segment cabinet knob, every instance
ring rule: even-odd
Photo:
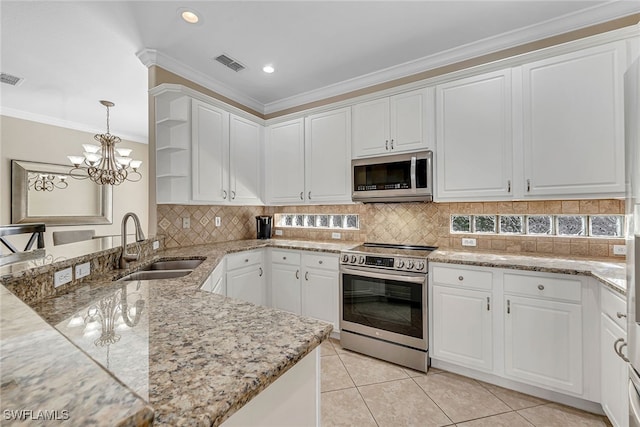
[[[309,280],[308,277],[309,272],[307,272],[309,271],[305,272],[305,280],[308,281]]]
[[[285,260],[288,258],[285,256],[283,256],[282,259]]]
[[[300,192],[300,199],[303,200],[304,200],[304,193],[302,192]]]
[[[311,200],[311,191],[309,191],[308,194],[308,199]]]
[[[225,199],[227,199],[227,191],[225,190],[223,190],[223,199],[227,200]]]
[[[463,281],[464,279],[464,277],[463,276],[459,276],[458,279],[459,281]]]
[[[262,267],[259,267],[259,275],[261,278],[263,274],[263,270]]]
[[[507,187],[508,193],[511,193],[511,180],[508,180],[508,189]]]
[[[538,287],[538,289],[542,291],[543,289],[544,291],[544,286],[541,284],[540,284],[536,287]]]
[[[393,149],[394,149],[394,139],[391,139],[390,148]]]
[[[389,144],[388,146],[389,141],[387,140],[385,140],[385,149],[388,150],[389,150]]]
[[[319,264],[323,264],[323,261],[321,260],[318,261]]]
[[[245,259],[245,262],[249,262],[249,259]]]
[[[235,191],[231,191],[231,195],[232,195],[231,199],[234,200],[235,200],[236,196],[236,192]]]
[[[299,279],[300,277],[299,275],[300,271],[298,270],[297,269],[295,275],[296,279]]]
[[[616,315],[617,317],[621,319],[622,318],[626,318],[627,316],[626,314],[621,312],[617,312]]]
[[[530,179],[527,179],[527,192],[530,192]]]

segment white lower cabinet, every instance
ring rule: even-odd
[[[300,276],[301,278],[300,254],[294,251],[272,250],[271,255],[271,305],[272,307],[297,314],[301,314],[301,295]]]
[[[262,250],[256,250],[229,255],[226,260],[227,264],[226,282],[227,296],[250,302],[259,305],[265,305],[266,301],[266,277],[264,270],[263,254]]]
[[[454,361],[468,367],[491,371],[493,366],[491,292],[453,288],[433,284],[433,339],[434,343],[432,357]]]
[[[622,315],[626,312],[625,301],[608,290],[601,288],[601,297],[600,331],[601,385],[601,403],[604,411],[614,427],[627,427],[629,423],[629,410],[627,394],[628,374],[628,364],[614,351],[614,347],[620,347],[619,339],[626,341],[627,337],[625,329],[626,325],[626,318]]]
[[[205,291],[222,295],[226,297],[226,280],[224,267],[224,263],[220,263],[214,270],[207,279],[200,289]]]

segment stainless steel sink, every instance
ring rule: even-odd
[[[187,269],[192,270],[199,266],[203,261],[199,259],[189,259],[187,260],[181,260],[159,261],[153,263],[141,269],[140,271],[170,270],[185,270]]]
[[[166,279],[183,277],[194,271],[190,269],[184,269],[180,270],[162,270],[140,271],[135,272],[121,278],[117,280],[120,281],[148,280]]]

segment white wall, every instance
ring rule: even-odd
[[[82,155],[82,143],[94,143],[94,134],[0,115],[0,225],[11,224],[11,159],[59,164],[72,166],[67,159],[66,155]],[[131,157],[144,161],[141,168],[142,178],[139,182],[127,182],[113,187],[113,225],[47,226],[45,246],[53,246],[51,231],[82,229],[96,229],[96,235],[120,235],[120,221],[126,212],[135,212],[140,218],[146,235],[148,230],[148,197],[149,179],[148,168],[149,162],[148,145],[124,140],[117,146],[133,149]],[[117,126],[112,126],[112,132],[117,136]],[[129,226],[131,232],[134,227]]]

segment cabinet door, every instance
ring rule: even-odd
[[[305,201],[304,164],[304,123],[302,118],[274,125],[267,128],[266,165],[266,198],[269,203],[301,203]]]
[[[622,360],[614,351],[614,343],[620,338],[626,339],[626,333],[603,312],[601,315],[601,334],[600,345],[601,351],[600,355],[601,359],[601,403],[604,411],[613,425],[617,427],[624,427],[628,426],[628,415],[629,411],[627,393],[628,374],[627,369],[627,363]]]
[[[525,196],[590,194],[608,196],[624,196],[624,138],[623,117],[624,109],[622,80],[626,62],[624,42],[620,41],[543,60],[522,66]]]
[[[274,263],[271,267],[271,300],[272,307],[297,314],[301,314],[301,292],[300,283],[301,271],[299,265],[278,264]]]
[[[429,148],[429,137],[433,132],[435,125],[435,120],[433,108],[433,88],[428,88],[400,94],[391,97],[389,101],[390,115],[390,136],[389,147],[392,152],[411,151]]]
[[[225,202],[228,198],[228,155],[229,125],[228,113],[223,110],[193,99],[192,110],[192,200],[200,202]]]
[[[325,321],[333,324],[334,331],[339,331],[338,308],[339,303],[338,294],[339,280],[338,275],[338,271],[325,270],[312,268],[306,268],[302,282],[302,314],[316,319]]]
[[[436,196],[438,200],[486,200],[492,198],[510,198],[512,189],[512,157],[511,70],[502,70],[443,84],[436,87],[437,145],[436,163],[437,183]]]
[[[255,123],[237,116],[230,115],[230,138],[229,143],[230,177],[229,200],[234,203],[245,204],[261,204],[260,196],[261,192],[260,187],[262,169],[261,165],[262,161],[261,126]]]
[[[505,295],[505,314],[504,318],[505,334],[505,374],[509,377],[560,391],[566,391],[582,395],[582,326],[581,305],[540,299]]]
[[[255,264],[227,272],[227,278],[226,282],[227,288],[227,296],[250,302],[259,305],[265,305],[265,280],[263,268],[261,264]]]
[[[488,371],[492,370],[492,309],[491,293],[479,291],[446,287],[434,285],[432,306],[433,314],[433,342],[432,357],[440,360],[449,361],[469,367]]]
[[[389,115],[389,98],[383,98],[363,103],[353,106],[353,145],[352,158],[364,157],[381,154],[390,153]]]
[[[305,119],[305,173],[307,202],[315,203],[338,202],[351,201],[351,108],[344,108],[310,116]]]

